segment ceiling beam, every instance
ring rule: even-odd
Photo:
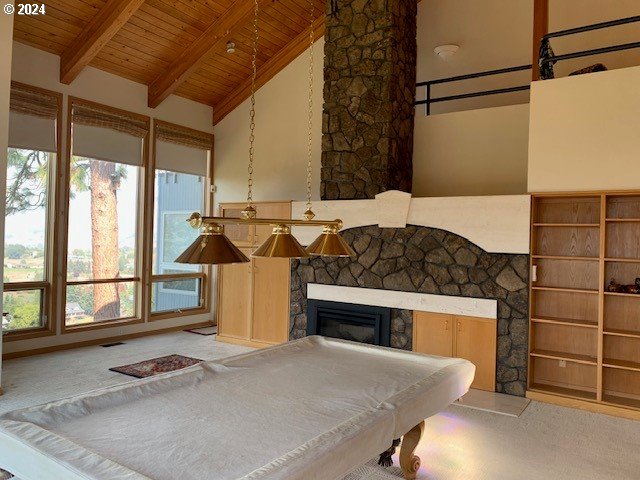
[[[549,0],[534,0],[533,23],[533,41],[532,64],[532,80],[535,81],[539,79],[539,51],[542,38],[549,32]]]
[[[202,63],[206,61],[209,55],[214,49],[223,47],[229,37],[247,24],[254,14],[254,2],[245,0],[237,0],[215,21],[189,46],[171,64],[165,71],[148,86],[148,106],[154,109],[159,105],[183,83]],[[273,0],[259,0],[260,6]]]
[[[291,62],[309,48],[310,27],[308,27],[293,39],[281,49],[263,65],[259,67],[256,79],[256,89],[260,88]],[[213,107],[213,124],[215,125],[251,95],[251,77],[249,77],[234,89],[234,92],[221,103]],[[321,14],[314,22],[313,28],[314,34],[314,41],[325,35],[325,15]]]
[[[140,7],[145,0],[109,0],[100,10],[78,36],[61,55],[60,68],[60,82],[64,84],[70,84],[77,76],[93,59]]]

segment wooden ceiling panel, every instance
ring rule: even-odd
[[[120,16],[110,34],[94,40],[89,65],[153,87],[157,103],[171,93],[216,107],[220,118],[220,112],[230,111],[233,105],[244,100],[251,77],[253,49],[253,2],[249,0],[144,0],[143,4],[134,4],[126,17]],[[81,43],[92,29],[100,15],[104,17],[116,0],[44,0],[48,15],[36,17],[15,16],[14,37],[18,41],[55,54],[61,55],[82,45],[88,50],[88,44]],[[259,86],[275,74],[304,49],[309,30],[309,0],[260,0],[258,63]],[[326,0],[313,0],[317,27],[322,30]],[[227,41],[235,42],[235,52],[230,54],[226,50]],[[82,69],[82,61],[74,66]],[[173,71],[174,77],[166,77]],[[198,57],[192,53],[197,49]]]

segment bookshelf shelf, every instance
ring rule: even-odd
[[[531,245],[531,266],[536,269],[531,288],[529,390],[546,394],[548,398],[563,397],[601,404],[600,408],[640,409],[640,300],[640,295],[605,291],[611,280],[624,285],[631,284],[640,276],[640,192],[601,193],[533,195],[532,204]]]

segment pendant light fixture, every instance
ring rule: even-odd
[[[256,218],[256,210],[253,200],[253,177],[255,130],[255,97],[257,70],[257,53],[259,37],[258,23],[259,5],[258,0],[254,1],[252,73],[251,82],[248,180],[247,185],[247,206],[242,210],[240,218],[212,217],[203,217],[198,213],[193,213],[188,220],[193,228],[204,228],[203,232],[193,244],[179,256],[176,262],[185,263],[224,264],[250,261],[223,233],[223,224],[246,225],[269,225],[273,227],[273,234],[251,255],[255,257],[284,258],[305,258],[311,255],[334,256],[354,256],[355,253],[338,233],[343,225],[341,220],[314,220],[316,214],[312,211],[311,196],[313,128],[313,74],[314,12],[313,0],[309,0],[310,10],[309,53],[308,142],[307,175],[307,205],[302,220],[282,219],[268,219]],[[291,233],[290,226],[323,226],[323,232],[306,250]]]
[[[214,224],[205,224],[201,235],[174,261],[178,263],[197,264],[225,264],[249,262],[249,259],[224,235],[222,225]],[[197,216],[194,221],[200,224],[194,227],[196,228],[202,227],[202,223]]]

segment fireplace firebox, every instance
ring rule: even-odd
[[[390,328],[391,308],[309,299],[307,313],[308,318],[307,325],[307,335],[319,335],[377,345],[390,346]]]

